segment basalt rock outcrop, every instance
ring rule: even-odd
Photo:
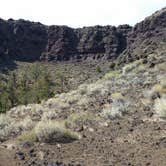
[[[143,21],[137,24],[133,28],[128,25],[122,25],[118,27],[110,26],[101,26],[87,27],[75,29],[65,26],[46,26],[42,24],[23,20],[0,20],[0,57],[1,61],[5,59],[15,60],[22,61],[37,61],[35,60],[59,61],[81,59],[83,60],[88,59],[97,59],[101,58],[106,59],[116,59],[118,56],[121,62],[126,62],[136,58],[147,54],[160,52],[166,50],[166,8],[161,10],[148,17]]]
[[[0,56],[2,57],[9,58],[15,60],[25,61],[46,60],[50,61],[51,60],[59,61],[75,59],[99,58],[103,57],[106,58],[117,57],[126,47],[126,43],[127,35],[131,28],[130,26],[126,25],[119,26],[118,28],[111,26],[100,26],[88,27],[76,29],[70,28],[66,26],[46,26],[39,23],[36,23],[23,20],[7,20],[9,21],[0,20]]]
[[[44,50],[47,43],[47,32],[45,26],[39,23],[33,23],[28,21],[20,20],[16,21],[11,19],[7,21],[1,20],[0,21],[0,55],[1,59],[11,59],[21,61],[34,61],[38,59]]]
[[[86,27],[77,29],[73,29],[68,27],[62,26],[52,26],[48,28],[48,41],[45,52],[42,53],[41,59],[54,60],[59,60],[82,59],[93,58],[91,59],[102,58],[114,58],[118,56],[126,47],[126,41],[128,32],[131,30],[131,27],[127,25],[123,25],[118,27],[117,28],[112,26],[102,26]]]
[[[160,54],[164,52],[166,52],[166,8],[164,8],[161,10],[156,12],[152,15],[146,18],[141,22],[135,25],[132,29],[128,34],[127,41],[127,46],[125,50],[119,57],[121,63],[124,63],[132,61],[140,58],[145,57],[150,54]]]

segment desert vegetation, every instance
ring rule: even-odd
[[[103,166],[110,165],[115,166],[128,165],[157,165],[165,166],[165,157],[166,151],[165,147],[166,139],[165,131],[166,113],[166,60],[165,45],[158,40],[166,36],[163,35],[163,28],[165,15],[156,21],[155,16],[148,18],[135,28],[131,28],[127,25],[116,27],[102,27],[98,26],[89,28],[87,27],[75,30],[67,27],[52,27],[47,31],[51,31],[48,35],[52,36],[48,44],[49,46],[40,58],[46,61],[30,62],[12,61],[14,67],[8,66],[5,69],[1,64],[0,72],[0,160],[4,160],[6,154],[12,156],[12,160],[18,161],[18,165],[33,165],[60,166],[64,165],[61,161],[65,163],[72,162],[72,166],[80,166],[84,165],[97,166]],[[54,37],[59,33],[58,42],[54,41]],[[161,25],[157,28],[152,27],[156,23]],[[74,35],[71,40],[67,40],[72,33]],[[71,44],[70,51],[65,47]],[[95,51],[101,52],[95,55]],[[74,43],[70,41],[76,39]],[[157,29],[162,28],[161,32]],[[132,29],[131,34],[129,33],[130,29]],[[147,32],[150,27],[150,33]],[[94,39],[99,42],[93,42]],[[27,58],[33,58],[33,55]],[[123,48],[119,47],[123,44]],[[106,51],[103,55],[102,51]],[[70,53],[68,58],[67,53]],[[63,56],[60,55],[62,51]]]
[[[32,103],[39,103],[43,100],[45,100],[52,97],[57,93],[59,93],[64,92],[66,87],[67,87],[65,74],[64,72],[59,70],[56,74],[56,82],[55,80],[50,71],[49,71],[41,65],[37,63],[28,67],[30,67],[31,68],[26,68],[24,69],[26,70],[9,72],[8,74],[2,74],[0,75],[1,79],[0,86],[0,112],[5,112],[11,108],[16,106],[19,105],[24,105]]]

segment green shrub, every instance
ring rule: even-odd
[[[38,141],[43,142],[50,143],[54,143],[59,142],[64,143],[71,142],[75,140],[79,139],[79,135],[76,133],[69,130],[65,128],[63,124],[56,122],[52,121],[42,122],[43,121],[39,122],[35,128],[35,133],[37,137]]]
[[[101,73],[102,72],[100,66],[97,66],[96,68],[96,72],[99,73]]]
[[[112,61],[109,65],[110,70],[111,69],[114,69],[116,64],[113,62]]]
[[[17,138],[18,141],[21,142],[36,142],[37,140],[37,139],[34,129],[29,131],[24,132],[19,136]]]
[[[53,83],[52,78],[49,72],[44,68],[39,65],[34,64],[31,68],[30,68],[25,71],[19,72],[20,73],[15,72],[11,72],[7,75],[3,76],[2,74],[0,77],[1,81],[0,82],[0,112],[5,112],[11,108],[16,106],[19,105],[25,105],[29,103],[38,103],[53,96],[54,94]]]

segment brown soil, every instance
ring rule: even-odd
[[[166,121],[155,118],[153,110],[148,105],[144,106],[141,101],[143,98],[143,94],[147,89],[140,83],[135,83],[129,81],[133,79],[126,76],[124,77],[129,84],[123,86],[117,86],[115,90],[127,95],[128,98],[132,99],[134,106],[132,109],[133,112],[129,112],[120,118],[108,121],[106,125],[99,125],[94,124],[90,126],[91,130],[85,129],[79,133],[83,136],[80,140],[64,144],[43,144],[37,143],[32,145],[24,144],[24,145],[12,150],[0,149],[0,157],[1,165],[6,166],[15,166],[19,165],[24,166],[166,166]],[[92,105],[88,105],[88,107],[80,110],[76,107],[75,110],[91,112],[95,113],[103,107],[100,102],[96,102]],[[149,69],[152,82],[150,82],[152,85],[156,83],[156,75],[165,75],[165,70],[152,73],[152,69]],[[70,111],[62,113],[62,119],[69,114]],[[142,81],[142,72],[141,74],[136,75],[138,80]]]
[[[10,151],[0,147],[0,166],[14,166],[18,164],[16,160],[14,158],[14,151]]]
[[[133,115],[127,115],[120,119],[113,120],[107,127],[101,127],[95,128],[94,126],[94,131],[84,131],[82,134],[83,138],[81,140],[73,142],[74,143],[64,144],[51,145],[45,144],[40,144],[28,147],[24,147],[19,150],[11,152],[2,150],[1,152],[0,159],[1,163],[5,163],[5,166],[13,166],[18,165],[11,157],[16,158],[20,165],[26,166],[33,165],[44,165],[51,166],[52,162],[62,162],[68,165],[69,163],[74,165],[93,166],[166,166],[166,135],[165,131],[166,127],[166,122],[158,121],[149,121],[148,119],[144,120],[142,116],[144,112],[140,112]],[[14,156],[13,153],[17,154]],[[24,156],[23,158],[19,156]],[[21,152],[21,155],[18,154]]]

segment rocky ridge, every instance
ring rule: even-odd
[[[50,61],[54,60],[57,61],[83,59],[81,60],[90,59],[97,59],[101,58],[106,59],[114,59],[120,56],[123,62],[129,61],[134,58],[139,59],[136,57],[156,52],[163,50],[165,50],[166,27],[165,23],[166,17],[166,8],[164,8],[157,12],[143,21],[137,24],[133,28],[128,25],[122,25],[117,27],[111,26],[102,26],[86,27],[75,29],[65,26],[46,26],[42,24],[23,20],[14,20],[10,19],[6,21],[1,19],[0,22],[0,55],[1,59],[11,59],[21,61],[26,61],[45,60]]]

